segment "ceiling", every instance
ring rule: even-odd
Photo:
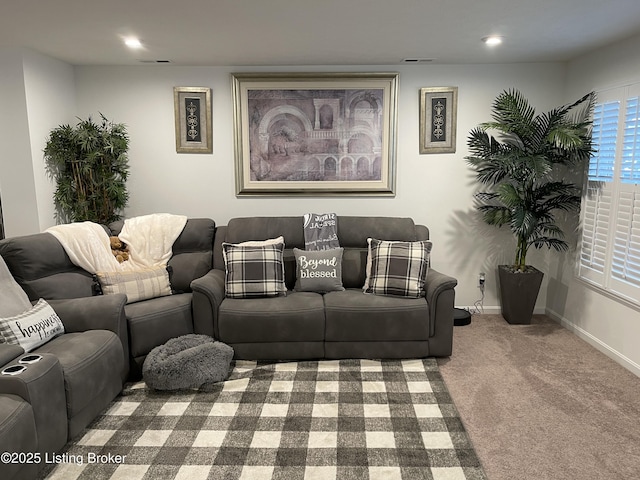
[[[82,0],[0,0],[0,47],[27,47],[74,65],[129,65],[167,61],[177,65],[201,66],[322,65],[398,65],[406,58],[429,59],[431,63],[450,64],[566,61],[597,48],[640,33],[640,0],[188,0],[106,0],[101,2]],[[504,35],[504,44],[488,48],[480,39],[491,34]],[[128,36],[138,36],[144,48],[130,51],[121,41]]]

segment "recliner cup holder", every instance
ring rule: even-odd
[[[18,375],[25,371],[28,368],[24,365],[13,365],[3,369],[1,372],[2,375]]]
[[[20,364],[32,364],[38,362],[43,358],[41,355],[35,354],[31,354],[23,357],[17,362]]]

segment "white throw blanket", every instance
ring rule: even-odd
[[[109,236],[101,225],[91,222],[79,222],[51,227],[46,230],[58,239],[74,264],[91,273],[139,270],[155,266],[164,266],[172,256],[172,248],[173,244],[184,228],[187,220],[186,216],[167,214],[152,214],[124,220],[124,225],[119,237],[129,248],[129,260],[119,263],[111,251]]]

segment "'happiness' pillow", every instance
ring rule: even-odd
[[[44,299],[40,299],[32,308],[21,314],[12,317],[0,319],[0,343],[12,344],[21,346],[27,353],[42,345],[54,338],[64,333],[64,325],[54,310]]]
[[[340,291],[344,290],[342,282],[342,265],[343,247],[330,249],[313,251],[302,250],[295,248],[293,250],[296,261],[296,268],[297,272],[296,277],[295,291],[306,291],[322,293],[332,291]]]

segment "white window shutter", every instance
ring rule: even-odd
[[[640,135],[638,134],[640,114],[638,97],[634,97],[627,100],[625,112],[625,121],[620,179],[622,183],[627,183],[636,184],[640,183]]]
[[[612,210],[612,199],[610,187],[604,184],[593,182],[589,182],[587,194],[584,199],[582,208],[583,214],[581,251],[580,258],[580,275],[589,280],[601,286],[605,286],[605,271],[607,256],[607,246],[609,242],[609,222]]]
[[[608,90],[597,94],[601,101],[594,107],[593,134],[593,144],[596,151],[590,159],[587,186],[582,205],[582,235],[578,265],[578,276],[615,295],[640,305],[640,84]]]
[[[589,180],[594,181],[611,182],[614,177],[614,171],[617,143],[620,103],[619,101],[615,100],[609,102],[597,104],[594,109],[594,115],[592,133],[592,139],[595,152],[590,160],[589,167]]]

